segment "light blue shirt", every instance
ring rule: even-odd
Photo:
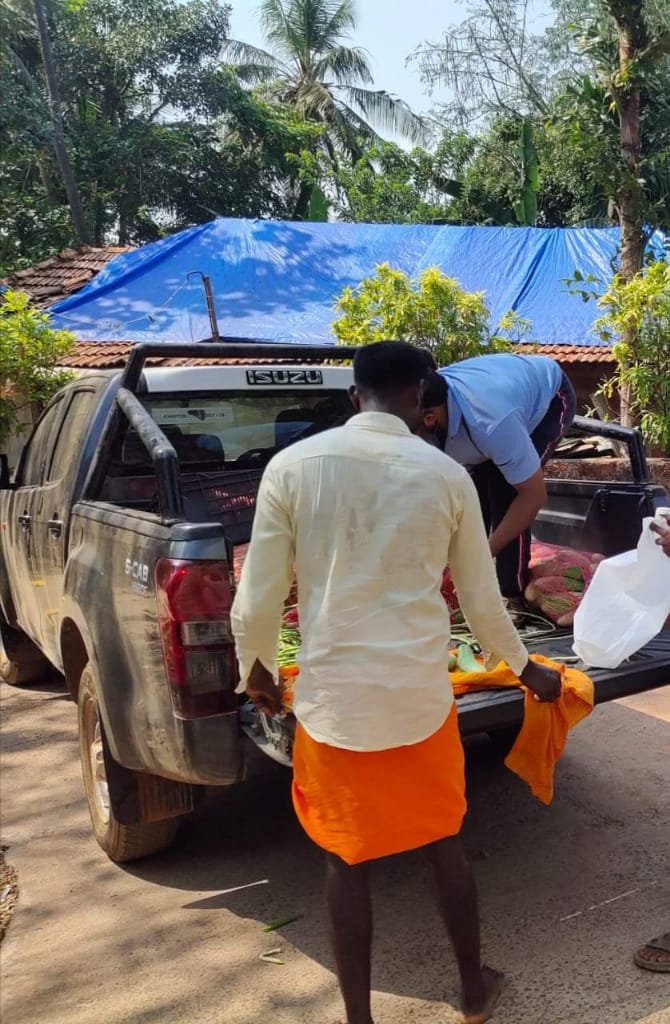
[[[530,437],[545,416],[552,401],[560,388],[563,376],[560,366],[549,357],[503,354],[486,355],[458,362],[439,370],[448,383],[447,409],[448,415],[448,436],[444,451],[461,465],[470,466],[492,460],[510,484],[516,485],[530,478],[540,467],[540,459]]]

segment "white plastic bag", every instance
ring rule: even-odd
[[[607,559],[600,563],[574,618],[574,653],[588,666],[602,668],[615,668],[640,649],[660,632],[670,612],[670,559],[655,542],[657,535],[649,528],[654,519],[648,518],[643,521],[643,530],[637,549]],[[654,521],[667,526],[666,516],[670,514],[670,509],[658,509]]]

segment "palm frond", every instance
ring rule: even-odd
[[[381,129],[390,131],[415,143],[419,143],[424,140],[427,132],[427,122],[413,111],[405,102],[382,90],[373,90],[352,86],[343,86],[342,90],[348,101],[360,110],[364,116]]]
[[[359,114],[351,107],[341,101],[337,101],[337,105],[343,116],[352,130],[356,132],[357,136],[361,142],[365,144],[365,153],[370,148],[384,145],[385,141],[375,130],[366,119]],[[361,149],[361,157],[365,154]]]
[[[281,61],[265,50],[237,40],[228,40],[223,48],[222,56],[227,65],[232,68],[237,76],[241,81],[252,85],[266,83],[287,78],[291,73],[290,69]]]
[[[364,120],[345,104],[334,102],[330,114],[328,126],[328,135],[332,148],[344,154],[352,164],[360,160],[364,155],[364,145],[377,140],[376,133]]]
[[[259,13],[261,29],[266,40],[285,60],[299,60],[304,54],[304,31],[300,21],[300,0],[262,0]]]
[[[336,46],[326,52],[316,63],[314,67],[315,77],[323,78],[331,74],[338,85],[372,84],[373,78],[369,64],[367,51],[362,48],[356,47],[351,48],[340,46]]]
[[[333,48],[340,38],[356,27],[356,16],[354,0],[322,0],[315,4],[310,0],[297,0],[305,5],[318,8],[318,37],[314,41],[316,48],[323,50]]]

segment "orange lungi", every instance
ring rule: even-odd
[[[454,705],[445,723],[432,736],[417,744],[370,752],[353,752],[314,741],[301,726],[297,726],[293,756],[293,802],[299,820],[307,834],[318,845],[351,865],[418,848],[459,833],[466,810],[464,754]]]

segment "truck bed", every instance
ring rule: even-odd
[[[657,637],[617,669],[588,669],[579,661],[573,667],[587,672],[594,683],[596,704],[637,693],[670,683],[670,628],[666,627]],[[521,690],[495,690],[468,694],[457,698],[457,704],[462,735],[466,735],[497,730],[517,726],[522,721],[524,696]],[[546,640],[532,644],[532,652],[559,659],[573,657],[572,646],[573,634],[563,633]]]

